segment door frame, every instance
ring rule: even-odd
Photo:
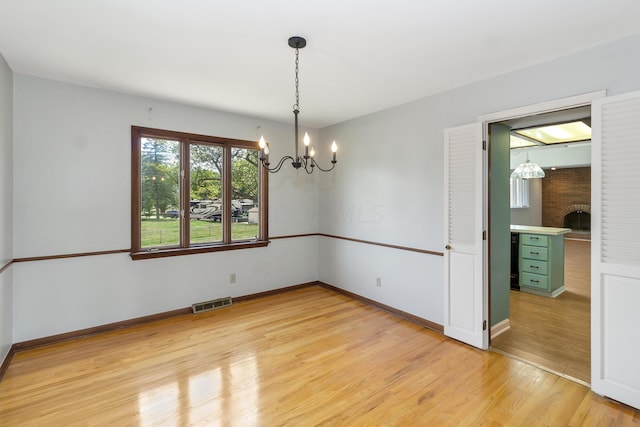
[[[577,107],[592,105],[594,100],[606,97],[606,90],[601,90],[582,94],[548,101],[482,115],[478,117],[478,121],[483,122],[483,139],[488,142],[488,136],[489,124],[522,117],[551,112]],[[491,312],[489,304],[490,300],[490,270],[491,242],[489,237],[486,242],[487,246],[486,250],[489,256],[484,259],[483,268],[485,272],[484,276],[486,281],[485,289],[488,291],[483,296],[485,306],[489,307],[488,314],[488,320],[491,325]],[[485,168],[485,175],[483,184],[484,188],[484,209],[483,216],[488,236],[490,236],[489,225],[488,221],[490,213],[489,186],[489,182],[488,178],[490,171]],[[591,317],[591,325],[600,320]],[[593,164],[593,153],[590,160]],[[491,341],[490,333],[489,335],[489,346]]]

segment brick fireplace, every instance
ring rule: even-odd
[[[585,204],[577,204],[575,205],[570,205],[566,210],[566,214],[563,221],[563,227],[570,228],[576,231],[590,231],[591,227],[591,223],[590,219],[591,217],[590,206]]]
[[[590,230],[591,196],[591,167],[581,167],[579,168],[570,168],[553,170],[545,170],[546,177],[542,179],[542,225],[552,227],[568,227],[576,230],[580,229],[585,233]]]

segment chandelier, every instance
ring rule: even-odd
[[[288,39],[288,45],[295,50],[295,104],[293,105],[294,123],[294,135],[295,157],[289,156],[282,157],[274,167],[270,167],[269,156],[269,144],[265,141],[264,136],[260,137],[259,144],[260,150],[259,155],[259,159],[268,172],[275,173],[281,169],[285,161],[290,160],[292,166],[296,169],[302,168],[310,175],[316,168],[321,171],[328,172],[334,169],[337,162],[336,158],[337,146],[334,140],[331,146],[332,155],[331,166],[327,168],[323,168],[315,161],[315,151],[310,145],[310,137],[306,131],[303,138],[304,150],[304,154],[299,156],[299,140],[298,115],[300,111],[299,102],[299,49],[306,47],[306,41],[303,37],[295,36]]]
[[[526,156],[526,161],[517,166],[511,174],[511,178],[533,179],[536,178],[545,178],[545,173],[541,167],[534,162],[530,162],[528,152]]]

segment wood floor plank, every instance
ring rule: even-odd
[[[243,426],[342,426],[365,425],[385,426],[513,425],[638,425],[638,412],[593,395],[588,388],[498,353],[481,351],[322,287],[312,287],[240,303],[214,312],[173,318],[17,353],[0,385],[0,426],[150,426],[160,425]]]

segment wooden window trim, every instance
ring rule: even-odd
[[[132,144],[131,157],[132,161],[131,178],[131,258],[135,260],[156,258],[261,247],[269,245],[268,234],[268,171],[259,163],[258,170],[259,212],[257,240],[231,241],[231,201],[232,191],[230,175],[231,167],[231,148],[246,148],[260,150],[257,142],[150,128],[135,126],[131,126]],[[223,226],[223,242],[218,242],[207,244],[190,244],[189,227],[189,210],[185,208],[185,214],[180,216],[180,235],[181,245],[177,246],[153,248],[141,248],[141,231],[140,210],[142,194],[141,169],[141,139],[144,137],[174,140],[180,142],[181,152],[180,161],[181,169],[186,168],[184,175],[181,173],[179,188],[181,209],[189,206],[190,198],[190,187],[188,177],[189,158],[188,153],[188,143],[198,143],[211,144],[223,147],[224,151],[223,159],[224,168],[223,189],[223,224],[230,224]]]

